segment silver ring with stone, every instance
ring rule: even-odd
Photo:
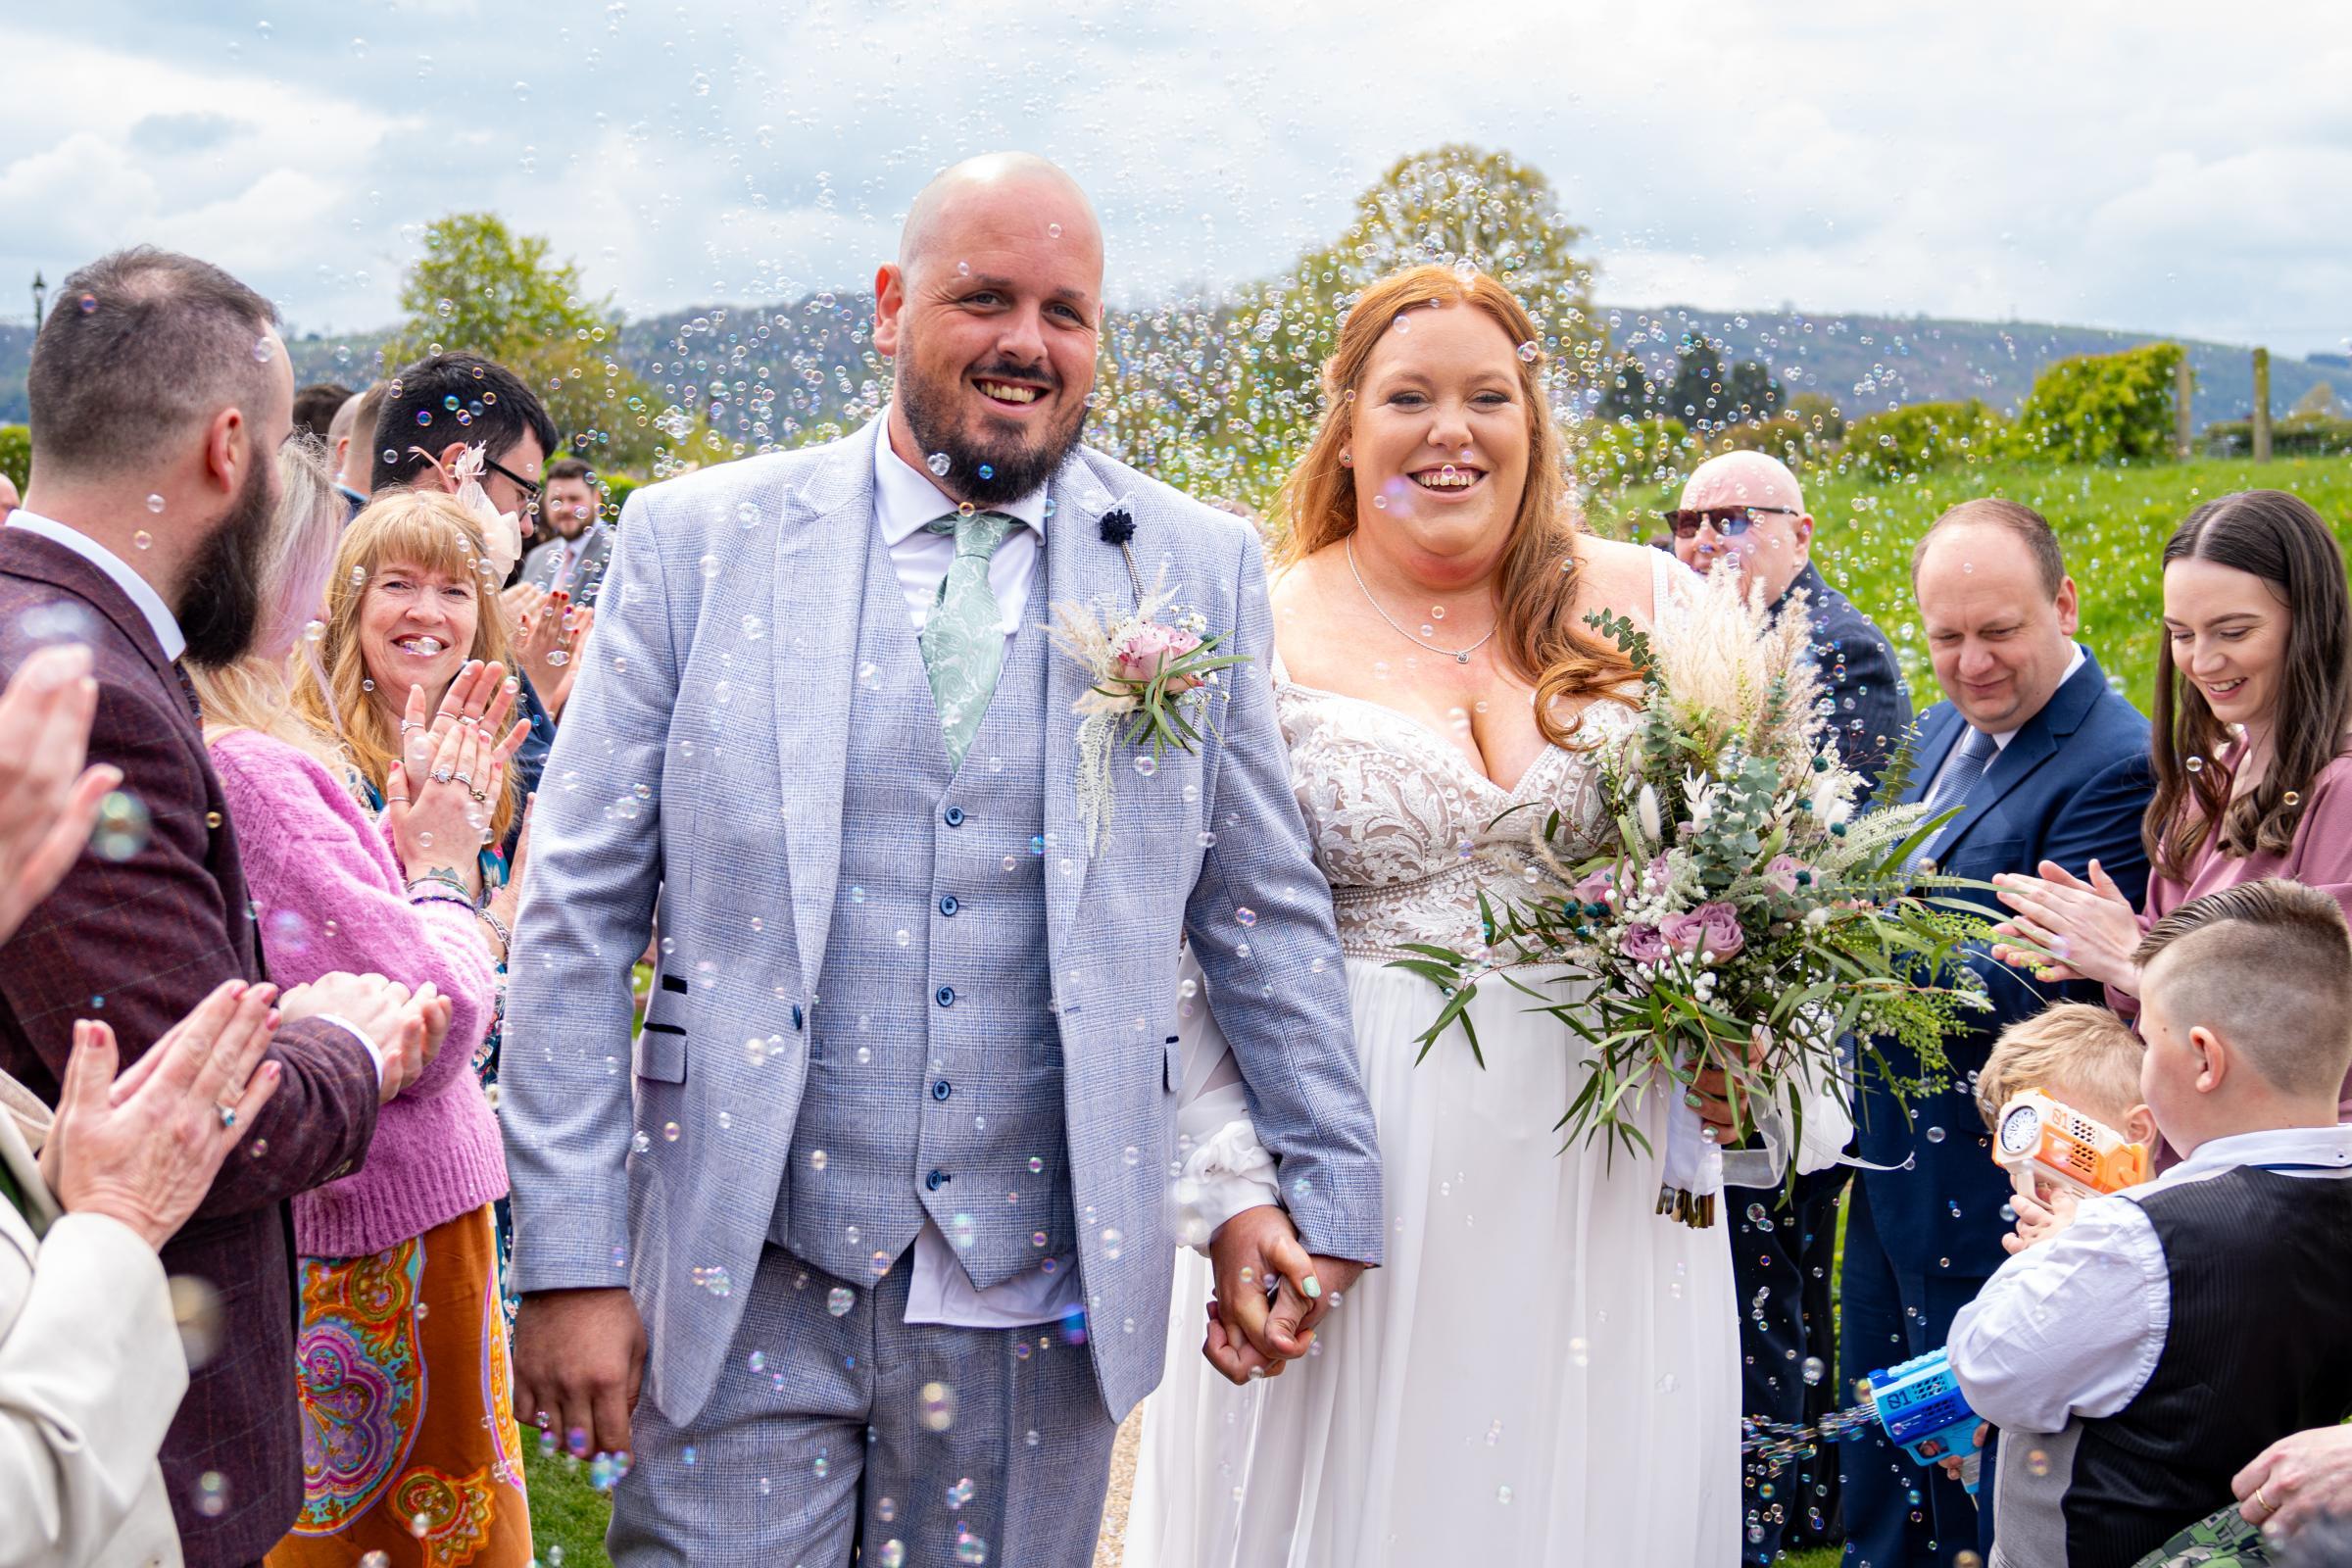
[[[233,1128],[237,1121],[237,1110],[233,1105],[221,1103],[215,1105],[220,1125],[224,1130]]]

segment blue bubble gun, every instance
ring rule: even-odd
[[[1942,1348],[1868,1375],[1867,1396],[1874,1413],[1887,1436],[1923,1467],[1961,1454],[1963,1484],[1972,1495],[1979,1490],[1981,1454],[1975,1435],[1981,1419],[1970,1406],[1950,1367],[1947,1349]]]

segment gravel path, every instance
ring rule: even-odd
[[[1142,1408],[1139,1404],[1120,1429],[1116,1441],[1107,1494],[1093,1568],[1120,1568],[1122,1557],[1121,1543],[1135,1476],[1142,1422]]]

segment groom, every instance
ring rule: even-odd
[[[1077,445],[1099,351],[1102,240],[1084,193],[1051,164],[1006,154],[958,165],[924,189],[877,284],[875,347],[896,362],[895,400],[883,417],[834,444],[738,462],[637,492],[619,531],[597,638],[551,758],[512,984],[503,1109],[517,1229],[516,1407],[575,1447],[634,1451],[610,1535],[617,1561],[782,1564],[1090,1563],[1117,1420],[1159,1380],[1171,1285],[1179,939],[1191,933],[1290,1209],[1249,1208],[1216,1237],[1267,1261],[1306,1247],[1278,1306],[1306,1329],[1382,1247],[1381,1179],[1329,904],[1290,785],[1267,677],[1273,648],[1259,547],[1248,526]],[[1077,704],[1092,677],[1043,632],[1057,603],[1122,615],[1136,604],[1131,563],[1147,590],[1163,579],[1247,664],[1228,671],[1197,751],[1114,750],[1108,844],[1092,843],[1078,794]],[[642,1034],[631,1046],[629,973],[659,905],[660,961]]]

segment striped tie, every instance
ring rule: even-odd
[[[1932,787],[1925,803],[1924,819],[1930,820],[1964,801],[1968,792],[1983,775],[1998,749],[1990,735],[1970,726]],[[1957,818],[1914,849],[1905,863],[1906,874],[1916,872],[1920,864],[1932,858],[1932,851],[1961,819]]]

